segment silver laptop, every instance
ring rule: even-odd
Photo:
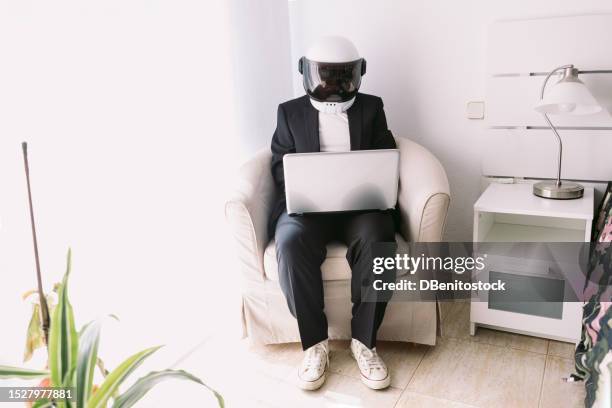
[[[289,215],[366,210],[385,210],[394,208],[397,201],[399,169],[399,152],[396,148],[382,150],[367,150],[344,152],[330,152],[286,154],[283,159],[287,209]]]

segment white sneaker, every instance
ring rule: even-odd
[[[362,343],[356,339],[352,339],[350,348],[353,356],[357,362],[361,375],[362,382],[371,389],[384,389],[390,385],[390,376],[387,368],[383,360],[377,353],[375,348],[369,349]]]
[[[321,387],[325,380],[329,362],[328,341],[327,339],[305,350],[304,358],[298,371],[298,384],[301,389],[308,390],[315,390]]]

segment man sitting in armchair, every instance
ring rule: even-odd
[[[272,212],[269,228],[271,236],[275,236],[277,258],[279,267],[279,281],[291,313],[297,319],[302,346],[306,354],[298,371],[299,384],[303,389],[314,390],[323,385],[329,364],[328,327],[324,307],[323,283],[320,267],[326,257],[326,245],[333,240],[344,242],[348,248],[346,257],[352,270],[351,286],[352,314],[351,326],[352,336],[350,348],[360,370],[362,381],[372,389],[386,388],[390,383],[390,375],[385,364],[376,351],[376,336],[383,319],[388,299],[379,299],[375,302],[362,300],[362,283],[372,272],[372,244],[378,242],[395,242],[396,213],[378,211],[330,214],[311,214],[295,217],[287,215],[284,190],[283,156],[288,153],[323,152],[396,148],[395,141],[388,128],[381,98],[357,92],[367,64],[350,41],[341,37],[325,37],[313,45],[299,63],[307,95],[281,104],[278,109],[277,127],[272,140],[272,174],[280,194]]]

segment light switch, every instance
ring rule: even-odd
[[[467,103],[466,115],[468,119],[484,119],[484,114],[485,106],[484,101],[471,101]]]

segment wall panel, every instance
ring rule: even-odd
[[[612,14],[594,15],[496,22],[490,26],[488,41],[486,93],[488,129],[482,163],[483,175],[530,177],[528,178],[555,178],[557,150],[557,141],[542,116],[533,109],[539,100],[541,87],[547,72],[560,65],[573,64],[581,71],[580,77],[589,88],[604,110],[598,114],[585,116],[551,116],[551,120],[557,127],[564,143],[563,168],[563,177],[570,179],[602,181],[612,180],[612,115],[612,53],[607,39],[612,38]],[[557,79],[552,77],[548,87],[552,86]]]

